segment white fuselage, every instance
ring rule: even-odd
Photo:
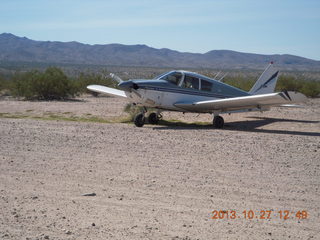
[[[133,92],[126,92],[127,97],[131,102],[147,107],[164,109],[174,111],[182,111],[182,109],[175,106],[173,103],[182,102],[194,102],[210,100],[218,99],[219,98],[208,97],[196,95],[192,95],[184,93],[169,92],[153,90],[142,89],[138,89]]]

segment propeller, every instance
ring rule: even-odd
[[[138,84],[132,81],[133,80],[127,80],[129,81],[124,81],[118,84],[118,87],[122,90],[126,91],[130,91],[139,89],[139,88]]]
[[[118,82],[118,88],[124,91],[129,92],[135,93],[138,97],[142,97],[141,96],[136,90],[140,88],[139,87],[138,84],[132,81],[133,80],[124,81],[118,76],[113,73],[110,73],[110,76],[115,80]]]
[[[120,83],[124,82],[121,78],[113,73],[110,73],[111,78],[115,80],[120,84]]]

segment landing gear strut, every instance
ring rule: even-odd
[[[224,124],[224,120],[221,116],[217,115],[218,116],[214,116],[213,122],[213,126],[216,128],[220,128],[219,129],[223,128]]]

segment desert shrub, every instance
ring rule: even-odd
[[[257,80],[251,77],[242,76],[238,75],[240,76],[228,76],[224,79],[224,83],[228,84],[235,87],[239,88],[245,91],[249,91],[255,82]]]
[[[116,83],[112,78],[104,76],[100,74],[90,73],[80,73],[80,74],[76,79],[75,77],[75,82],[77,86],[79,93],[89,93],[93,94],[95,93],[90,91],[86,88],[88,85],[95,84],[111,87],[116,87],[117,84]]]
[[[0,96],[9,95],[10,95],[10,85],[11,81],[10,81],[4,77],[5,76],[0,75]]]
[[[0,91],[4,90],[8,90],[10,87],[11,81],[10,81],[11,79],[10,78],[0,74]]]
[[[307,80],[302,77],[297,78],[297,77],[290,75],[281,75],[279,78],[276,89],[278,91],[286,90],[289,91],[295,91],[300,92],[304,94],[309,97],[317,97],[320,93],[320,82],[318,81],[313,81]]]
[[[290,91],[299,91],[299,89],[302,89],[303,85],[307,82],[301,82],[303,81],[299,80],[295,77],[291,75],[281,75],[278,80],[276,88],[278,91],[285,90],[283,89]]]
[[[129,114],[131,122],[132,121],[133,121],[135,116],[139,113],[141,113],[143,107],[135,105],[131,103],[127,103],[129,104],[126,104],[123,110],[125,112]]]
[[[318,97],[320,94],[320,82],[318,81],[306,81],[301,90],[301,92],[305,94],[306,96],[311,97]]]
[[[74,82],[65,75],[61,69],[54,67],[49,67],[43,72],[35,70],[24,73],[18,73],[13,76],[12,93],[13,95],[19,97],[23,97],[26,99],[51,100],[57,99],[58,100],[69,98],[75,96],[78,90]]]
[[[6,81],[2,75],[0,75],[0,91],[1,91],[5,89],[6,89],[6,83],[7,85]]]
[[[34,82],[39,73],[38,71],[29,71],[31,72],[21,73],[16,73],[13,77],[12,82],[13,80],[12,85],[11,92],[13,96],[19,97],[23,97],[27,99],[31,99],[34,95],[34,91],[32,88],[32,82]]]
[[[5,81],[3,77],[0,75],[0,91],[4,89],[5,82],[3,81]]]

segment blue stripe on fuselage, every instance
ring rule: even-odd
[[[208,97],[223,98],[227,98],[236,97],[234,96],[230,96],[209,92],[191,91],[187,89],[177,88],[165,88],[159,87],[143,86],[139,85],[140,90],[141,89],[158,91],[163,92],[167,92],[185,94],[190,95],[203,96]]]

